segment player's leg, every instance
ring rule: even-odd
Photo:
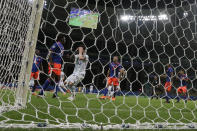
[[[105,99],[107,96],[109,89],[108,91],[109,88],[112,89],[112,78],[108,78],[107,82],[107,86],[104,88],[103,93],[104,95],[99,98],[101,99]]]
[[[44,95],[44,91],[48,88],[48,86],[51,84],[52,80],[50,76],[49,78],[47,78],[41,88],[41,91],[39,92],[39,96],[43,96]],[[48,73],[51,74],[50,72],[52,71],[50,71],[51,69],[49,65],[48,67],[48,71],[49,69]]]
[[[80,73],[76,75],[75,75],[74,79],[70,84],[71,87],[72,85],[72,94],[71,94],[75,100],[76,92],[76,87],[78,83],[79,83],[84,79],[85,75],[84,74],[80,74]]]
[[[155,87],[152,87],[151,99],[152,99],[157,96],[156,95]]]
[[[76,93],[76,88],[77,84],[83,80],[84,79],[84,75],[79,73],[80,74],[73,74],[68,77],[65,82],[68,89],[69,88],[71,92],[71,95],[68,99],[72,101],[73,100],[75,99]]]
[[[44,94],[44,90],[46,90],[52,81],[52,80],[49,76],[49,78],[45,80],[44,84],[42,85],[41,90],[39,93],[39,96],[43,96]],[[48,75],[52,74],[52,73],[51,70],[52,72],[50,64],[48,62]]]
[[[53,80],[55,80],[55,91],[53,95],[53,99],[54,98],[58,96],[57,92],[58,94],[58,89],[61,89],[59,87],[60,75],[58,75],[54,72],[53,72],[51,77],[52,77]]]
[[[68,87],[67,85],[68,85],[66,81],[66,79],[63,83],[62,88],[64,88],[65,89],[67,93],[71,93],[71,91]]]
[[[184,95],[185,99],[185,103],[187,103],[188,99],[188,94],[187,91]]]
[[[158,85],[156,89],[156,99],[159,99],[163,92],[160,85]]]
[[[77,76],[73,74],[71,74],[65,81],[64,83],[66,87],[66,88],[70,90],[71,96],[66,99],[72,100],[71,101],[75,99],[75,97],[76,93],[75,95],[76,86],[74,85],[78,85],[76,83]]]
[[[32,88],[32,92],[35,92],[36,88],[38,85],[38,80],[36,78],[34,81],[34,86]]]
[[[177,92],[177,103],[179,103],[180,99],[180,94],[182,94],[182,87],[178,87]]]
[[[120,89],[119,85],[117,86],[118,85],[114,85],[114,91],[111,93],[113,94],[112,97],[112,101],[115,101],[117,93]]]
[[[107,86],[106,86],[106,93],[103,95],[110,99],[111,97],[113,97],[113,93],[114,93],[114,86],[107,84]],[[108,92],[108,93],[107,92]],[[107,94],[106,93],[107,93]],[[107,95],[107,96],[106,95]]]
[[[159,91],[158,88],[160,87],[156,86],[154,88],[154,96],[152,96],[156,98],[157,100],[159,95]]]
[[[76,93],[76,87],[74,83],[75,82],[69,82],[68,84],[68,88],[69,88],[71,92],[71,96],[67,98],[68,100],[73,101],[75,99]]]
[[[34,80],[34,84],[32,88],[32,94],[35,95],[36,95],[35,91],[37,86],[38,86],[39,74],[39,70],[37,73],[36,71],[33,75]]]
[[[159,88],[159,93],[158,97],[160,98],[165,94],[165,90],[163,86],[161,85],[160,84],[158,90]]]
[[[66,89],[64,85],[63,81],[60,80],[59,85],[58,84],[60,91],[64,94],[62,95],[66,95]]]
[[[40,88],[42,88],[39,94],[41,96],[45,95],[44,94],[44,91],[47,89],[51,82],[52,81],[51,78],[49,78],[46,80],[45,81],[42,87]]]
[[[187,87],[185,85],[182,90],[183,90],[184,98],[186,104],[188,99]]]
[[[38,80],[35,79],[34,82],[34,84],[32,88],[32,95],[36,95],[35,96],[37,95],[35,91],[38,85]]]
[[[171,82],[166,82],[165,85],[166,95],[165,100],[166,98],[166,103],[170,103],[169,98],[170,100],[169,95],[170,92],[172,87],[171,86]]]
[[[114,101],[117,93],[120,89],[119,82],[117,78],[114,78],[113,81],[114,88],[114,92],[112,98],[113,102]]]
[[[105,94],[99,98],[102,99],[108,98],[107,97],[108,93],[110,97],[111,91],[108,91],[112,89],[112,86],[108,84],[107,85],[103,90],[103,94]]]
[[[53,95],[53,98],[55,98],[59,95],[57,94],[58,92],[60,79],[61,71],[61,64],[54,63],[54,68],[52,70],[52,76],[51,76],[55,83],[55,91]]]
[[[33,89],[35,83],[33,78],[34,74],[35,73],[31,72],[30,81],[30,86],[32,89],[32,94],[34,92]]]

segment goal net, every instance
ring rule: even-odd
[[[0,3],[1,10],[0,13],[1,18],[0,22],[1,24],[0,39],[1,51],[0,58],[1,62],[0,67],[0,95],[1,93],[0,100],[0,113],[6,111],[20,107],[25,107],[26,103],[27,92],[29,89],[29,78],[30,74],[28,72],[28,68],[31,68],[32,62],[31,57],[34,56],[34,49],[37,41],[37,37],[39,28],[39,22],[42,11],[43,8],[38,7],[44,2],[38,0],[1,0]]]
[[[196,101],[197,95],[197,87],[196,71],[197,63],[196,59],[197,41],[197,4],[195,0],[79,0],[45,0],[45,2],[33,0],[21,0],[18,2],[15,0],[0,0],[1,31],[0,36],[1,53],[0,58],[0,82],[1,86],[0,93],[0,124],[1,127],[11,126],[28,128],[33,127],[74,128],[113,129],[127,128],[140,129],[152,129],[156,128],[175,129],[182,129],[197,128],[197,105]],[[82,49],[77,47],[84,45],[85,51],[81,54]],[[9,106],[13,106],[11,111],[4,112]],[[42,14],[41,22],[39,24],[40,10]],[[26,107],[22,109],[18,109],[19,106]],[[37,38],[38,29],[39,27],[39,33]],[[86,67],[85,72],[82,68]]]

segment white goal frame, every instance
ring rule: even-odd
[[[35,53],[35,49],[36,47],[38,34],[41,20],[44,3],[44,0],[33,0],[33,5],[32,12],[27,34],[26,40],[26,44],[22,60],[22,64],[20,73],[19,77],[19,81],[18,86],[16,91],[15,106],[18,107],[26,107],[27,98],[29,89],[29,84],[31,71],[33,62],[33,58]]]

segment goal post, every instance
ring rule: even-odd
[[[26,46],[25,47],[23,56],[22,60],[22,64],[19,78],[18,87],[16,91],[15,107],[16,106],[20,106],[25,107],[26,105],[28,92],[29,90],[29,84],[31,72],[33,62],[33,58],[35,53],[35,49],[36,47],[38,34],[41,20],[43,7],[44,3],[44,0],[33,0],[33,4],[31,17],[29,25],[29,28],[27,33],[27,37],[25,43]]]

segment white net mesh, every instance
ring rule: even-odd
[[[1,111],[5,108],[3,107],[14,105],[16,88],[18,84],[19,79],[19,75],[22,67],[22,58],[24,55],[24,51],[26,47],[29,44],[27,40],[27,36],[29,29],[30,22],[32,10],[32,5],[33,5],[31,1],[27,1],[21,0],[20,1],[16,0],[8,1],[10,0],[1,0],[0,3],[0,8],[1,6],[0,13],[1,18],[0,23],[1,23],[0,40],[1,50],[0,61],[1,59],[0,66],[0,84],[1,84],[0,88],[1,88],[0,92],[1,96],[0,95],[1,103],[0,101]]]
[[[197,26],[196,22],[197,16],[197,5],[196,0],[112,0],[45,0],[42,20],[38,38],[37,49],[39,50],[34,57],[36,68],[33,72],[30,84],[31,90],[33,95],[28,96],[27,108],[22,110],[16,110],[0,114],[0,121],[3,127],[10,123],[23,127],[23,124],[30,124],[30,126],[45,126],[45,122],[50,127],[76,127],[113,128],[196,128],[197,117],[196,102],[196,67],[197,33],[196,35]],[[31,6],[27,0],[21,0],[22,4],[18,5],[13,1],[0,1],[1,10],[5,9],[1,15],[1,57],[1,84],[3,88],[0,90],[1,96],[1,105],[9,104],[13,104],[15,89],[21,65],[21,57],[23,54],[25,37],[26,39],[28,21],[31,13]],[[75,52],[76,46],[80,43],[85,45],[89,58],[87,67],[85,77],[80,74],[71,75],[75,66],[71,58]],[[116,85],[108,87],[108,93],[106,87],[111,81],[105,81],[110,64],[113,60],[113,56],[119,56],[120,65],[122,66],[127,75],[119,81],[120,90]],[[66,43],[57,40],[61,33],[66,39]],[[45,96],[41,97],[33,96],[39,93],[42,95],[41,89],[44,89]],[[59,90],[56,98],[52,98],[57,88]],[[51,72],[56,72],[50,75],[48,66],[52,68]],[[61,81],[56,77],[60,76],[65,79]],[[111,79],[113,85],[117,82]],[[67,84],[62,82],[65,80],[69,81]],[[21,9],[22,13],[14,10]],[[116,94],[115,100],[111,98]],[[76,96],[71,97],[76,91]],[[75,83],[69,86],[69,82]],[[40,79],[36,80],[38,74]],[[112,92],[109,88],[113,88]],[[102,96],[106,93],[106,97]],[[62,45],[58,44],[59,41]]]

